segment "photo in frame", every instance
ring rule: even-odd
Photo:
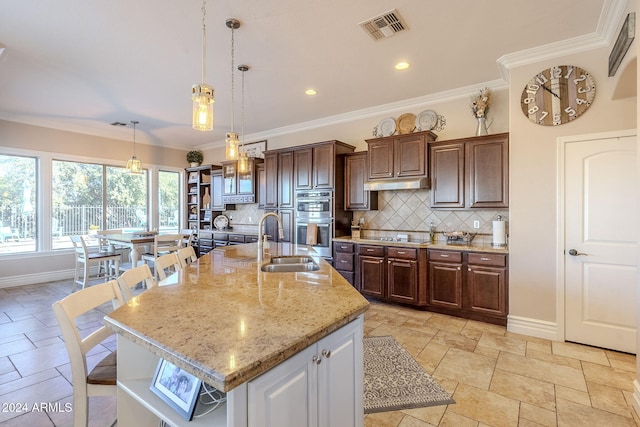
[[[614,76],[635,37],[635,11],[627,15],[615,43],[609,56],[608,71],[608,76],[610,77]]]
[[[160,359],[150,386],[150,390],[188,421],[191,421],[200,392],[202,381],[191,374],[163,359]]]
[[[264,152],[267,148],[267,140],[262,140],[264,141],[259,141],[251,143],[247,143],[243,145],[243,147],[249,158],[264,158]]]

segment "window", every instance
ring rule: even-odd
[[[130,174],[122,167],[54,160],[52,164],[52,249],[71,248],[72,244],[68,236],[73,235],[90,235],[101,229],[124,229],[128,231],[147,229],[147,173],[136,175]],[[89,244],[96,243],[89,240]]]
[[[179,172],[159,171],[158,175],[159,183],[158,193],[159,207],[159,231],[178,232],[180,227],[180,196],[181,180]]]
[[[7,155],[0,155],[0,254],[5,253],[35,252],[37,245],[37,212],[36,195],[38,191],[36,171],[37,159],[32,157],[27,157]]]

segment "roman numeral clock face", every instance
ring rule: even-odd
[[[523,113],[529,120],[539,125],[550,126],[560,125],[574,120],[584,113],[594,101],[596,88],[594,78],[587,72],[580,67],[562,65],[549,68],[535,75],[527,84],[522,92],[521,103]]]

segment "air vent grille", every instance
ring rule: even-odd
[[[399,32],[408,29],[404,21],[396,9],[394,9],[385,13],[362,22],[359,25],[375,40],[383,39],[391,36]]]

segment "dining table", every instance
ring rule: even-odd
[[[115,234],[108,233],[102,234],[98,233],[96,237],[107,240],[110,244],[122,246],[126,247],[130,249],[130,259],[132,267],[137,267],[140,256],[144,251],[144,246],[151,245],[154,243],[154,239],[158,232],[151,231],[149,232],[113,233]]]

